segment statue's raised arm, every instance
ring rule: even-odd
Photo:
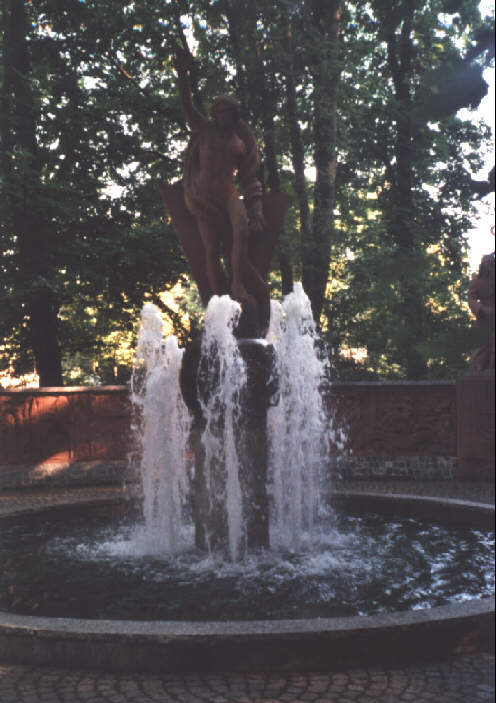
[[[183,50],[177,49],[173,62],[175,68],[178,75],[178,89],[181,105],[184,113],[192,129],[197,130],[208,123],[207,118],[194,106],[192,98],[188,72],[191,71],[191,57]]]

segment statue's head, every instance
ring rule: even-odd
[[[223,95],[216,98],[211,109],[212,118],[220,127],[227,128],[233,128],[241,117],[242,111],[241,104],[233,98],[227,95]]]

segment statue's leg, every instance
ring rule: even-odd
[[[159,185],[166,212],[171,218],[179,238],[180,243],[188,261],[193,278],[197,285],[202,302],[206,306],[212,294],[207,275],[204,247],[199,233],[196,219],[188,210],[185,203],[184,194],[182,183],[167,184],[163,183]]]
[[[243,269],[243,280],[249,293],[255,298],[257,305],[259,321],[262,337],[267,332],[270,320],[270,292],[269,287],[262,278],[253,266],[248,259],[244,262]]]
[[[245,319],[241,326],[251,330],[250,336],[263,336],[268,328],[270,316],[270,295],[268,287],[249,259],[248,242],[252,235],[249,230],[248,218],[244,203],[237,196],[228,202],[228,211],[232,229],[231,267],[232,289],[233,297],[243,303]]]
[[[248,295],[243,280],[244,263],[247,262],[248,252],[248,239],[249,233],[248,218],[244,204],[236,195],[228,199],[227,206],[228,214],[232,229],[231,268],[231,288],[233,297],[243,301]]]
[[[205,262],[207,275],[212,294],[222,295],[227,292],[227,286],[225,277],[220,262],[220,241],[217,228],[212,223],[198,218],[197,222],[205,253]]]

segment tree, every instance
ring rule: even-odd
[[[348,57],[362,56],[360,62],[347,61],[345,72],[345,109],[349,110],[347,143],[356,145],[356,174],[347,168],[338,180],[345,191],[354,185],[359,197],[349,192],[347,204],[355,214],[356,242],[350,242],[351,261],[347,269],[345,288],[337,294],[328,314],[348,317],[351,345],[368,347],[370,360],[378,370],[386,361],[390,371],[413,379],[440,372],[436,362],[425,357],[426,343],[442,329],[457,329],[468,322],[462,303],[467,282],[465,232],[469,229],[471,173],[480,163],[480,148],[488,132],[456,115],[462,105],[475,106],[483,95],[481,66],[473,63],[471,37],[476,35],[482,22],[475,2],[463,4],[463,17],[446,18],[444,3],[407,0],[394,5],[377,0],[372,3],[356,3],[345,19],[356,29],[347,47]],[[472,76],[470,91],[462,87],[457,95],[443,101],[444,111],[432,112],[437,101],[430,99],[444,90],[445,76],[457,75],[461,67]],[[340,210],[349,227],[353,217]],[[364,199],[367,192],[378,200]]]
[[[461,306],[466,284],[466,240],[472,200],[489,186],[473,179],[488,131],[456,113],[462,105],[475,105],[484,91],[481,70],[494,56],[490,23],[481,20],[477,0],[402,0],[392,5],[382,0],[343,2],[194,1],[40,0],[33,2],[2,1],[2,44],[0,101],[1,173],[0,268],[4,284],[0,299],[0,325],[5,339],[3,356],[16,355],[20,362],[34,356],[44,384],[57,382],[70,354],[117,359],[117,329],[134,328],[136,315],[145,297],[161,305],[185,339],[190,332],[158,293],[187,278],[187,268],[174,232],[163,212],[157,189],[158,181],[180,179],[188,133],[178,101],[171,58],[178,44],[194,53],[192,86],[197,104],[206,112],[209,98],[230,91],[241,101],[262,147],[261,178],[268,188],[283,188],[293,196],[278,262],[274,262],[273,284],[288,293],[293,276],[301,276],[325,335],[339,360],[342,346],[368,347],[368,374],[418,378],[452,373],[464,363],[463,354],[449,360],[430,344],[442,333],[454,335],[468,320]],[[307,176],[312,166],[317,177],[312,184]]]
[[[109,324],[118,319],[127,324],[125,311],[141,305],[143,296],[174,284],[186,268],[171,227],[164,226],[155,180],[178,172],[178,163],[168,153],[169,143],[179,131],[174,100],[162,99],[159,87],[144,87],[142,73],[149,62],[135,36],[146,24],[155,25],[156,15],[134,4],[130,13],[119,3],[40,2],[34,5],[3,0],[2,153],[2,266],[7,286],[1,300],[3,329],[6,339],[17,327],[24,331],[18,341],[32,350],[42,385],[61,384],[61,347],[68,348],[78,326],[67,312],[77,297],[106,317]],[[163,33],[156,28],[146,41],[156,43],[154,83],[163,83],[162,61],[172,53],[164,48]],[[111,182],[120,186],[123,192],[112,200],[107,189]],[[89,326],[89,338],[97,339]],[[170,20],[170,32],[176,17]]]
[[[36,108],[32,80],[31,60],[27,40],[28,25],[24,3],[13,0],[3,0],[2,15],[4,44],[3,63],[1,137],[2,141],[2,169],[3,195],[9,218],[8,224],[15,239],[16,250],[15,261],[11,267],[13,279],[21,287],[15,291],[11,288],[10,300],[15,299],[25,317],[29,340],[35,356],[40,377],[43,385],[61,385],[61,357],[57,338],[58,318],[58,303],[50,280],[53,267],[53,253],[50,249],[51,230],[47,215],[46,193],[40,191],[43,163],[36,137]]]
[[[311,301],[314,318],[319,322],[327,286],[328,278],[336,194],[336,180],[337,102],[339,73],[339,22],[341,14],[341,0],[331,0],[325,4],[316,0],[310,4],[310,19],[308,26],[311,41],[310,58],[313,81],[313,95],[314,161],[316,172],[311,237],[303,241],[303,262],[302,283]]]

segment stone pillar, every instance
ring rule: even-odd
[[[261,339],[238,339],[238,345],[247,368],[247,382],[241,402],[241,417],[235,431],[236,448],[239,460],[239,478],[242,495],[242,505],[245,528],[245,549],[269,547],[267,480],[268,449],[267,444],[267,412],[271,398],[275,391],[275,383],[271,382],[274,352],[273,347]],[[195,536],[197,547],[205,550],[208,545],[215,550],[227,548],[228,540],[227,517],[225,498],[226,467],[221,464],[209,467],[209,489],[207,489],[207,473],[205,465],[205,453],[201,438],[206,425],[198,398],[198,371],[201,355],[201,340],[196,340],[185,349],[181,372],[181,387],[185,401],[194,416],[191,443],[195,458],[195,468],[192,501],[195,524]]]
[[[473,480],[494,481],[495,443],[495,373],[493,368],[476,373],[471,373],[457,381],[457,448],[459,472],[460,477],[467,480]]]

